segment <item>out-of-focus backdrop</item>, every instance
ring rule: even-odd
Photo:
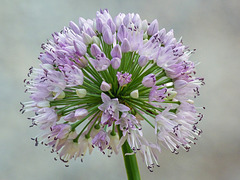
[[[81,0],[53,0],[49,1],[45,0],[0,0],[0,136],[0,180],[63,180],[67,179],[94,180],[102,179],[107,180],[122,180],[126,179],[125,171],[121,154],[108,158],[95,150],[91,156],[87,155],[84,159],[84,164],[79,161],[70,163],[70,167],[66,168],[62,162],[52,160],[56,155],[49,153],[50,149],[42,146],[36,147],[30,139],[38,133],[35,129],[27,127],[31,124],[27,119],[27,114],[22,115],[19,113],[20,101],[27,101],[28,97],[24,92],[23,81],[30,66],[38,66],[39,62],[37,58],[41,50],[40,46],[55,31],[59,31],[72,20],[78,23],[78,16],[94,19],[96,11],[102,8],[108,8],[113,17],[120,12],[126,13],[131,12],[139,13],[142,19],[152,20],[157,18],[161,28],[165,27],[168,30],[173,29],[177,38],[183,37],[183,42],[192,48],[196,48],[197,52],[190,58],[196,62],[201,62],[197,67],[197,75],[205,77],[206,85],[201,90],[201,96],[196,101],[197,106],[206,106],[204,113],[204,120],[199,124],[204,133],[197,143],[188,153],[181,151],[179,155],[175,155],[165,149],[161,154],[159,162],[161,167],[155,169],[154,173],[149,172],[139,157],[139,163],[142,179],[147,180],[159,179],[164,180],[240,180],[240,118],[239,114],[240,86],[239,76],[240,68],[240,0],[181,0],[146,0],[118,0],[114,1],[100,0],[85,1]]]

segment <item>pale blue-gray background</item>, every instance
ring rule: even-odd
[[[239,81],[240,55],[240,2],[236,0],[225,1],[221,0],[156,0],[138,1],[128,0],[110,1],[96,0],[92,1],[72,0],[65,1],[59,0],[0,0],[0,132],[0,180],[63,180],[67,179],[96,180],[100,179],[109,180],[122,180],[126,179],[122,158],[120,154],[109,159],[96,151],[90,156],[86,156],[83,164],[78,161],[71,163],[69,168],[65,168],[62,162],[52,160],[56,156],[49,153],[49,149],[40,146],[36,148],[30,138],[37,134],[36,129],[27,128],[31,123],[26,119],[27,115],[20,115],[18,111],[20,107],[19,102],[28,100],[24,92],[23,81],[30,66],[37,66],[41,43],[45,42],[47,38],[51,38],[51,32],[60,31],[71,20],[78,22],[78,17],[94,18],[97,10],[101,8],[108,8],[113,17],[119,12],[135,12],[140,14],[142,18],[151,21],[157,17],[160,27],[164,27],[168,30],[174,29],[176,37],[183,37],[184,43],[197,50],[196,54],[191,57],[193,61],[201,62],[197,68],[198,75],[206,77],[206,85],[201,90],[201,96],[197,99],[196,104],[208,108],[204,111],[205,117],[200,125],[204,133],[195,146],[187,153],[182,151],[179,155],[174,155],[164,149],[159,161],[161,167],[155,169],[155,173],[149,173],[139,158],[139,165],[143,180],[151,180],[155,179],[166,180],[240,180],[240,140],[239,95],[240,85]]]

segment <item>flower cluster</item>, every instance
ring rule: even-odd
[[[22,103],[22,112],[33,111],[35,115],[28,119],[32,120],[32,126],[38,126],[42,132],[34,139],[37,145],[39,141],[52,148],[52,151],[58,153],[62,161],[67,162],[71,159],[83,158],[87,151],[92,152],[94,148],[98,148],[101,152],[110,156],[113,152],[117,154],[122,145],[127,142],[134,153],[140,153],[150,171],[158,162],[158,154],[163,146],[177,154],[180,147],[188,151],[191,143],[195,141],[202,131],[196,127],[198,122],[202,118],[202,114],[197,112],[192,99],[199,95],[199,87],[204,84],[203,78],[195,77],[195,64],[188,59],[194,51],[188,49],[181,40],[176,40],[172,30],[168,32],[164,29],[159,29],[158,21],[154,20],[150,23],[141,19],[138,14],[119,14],[113,19],[107,10],[98,11],[94,20],[79,18],[79,23],[70,22],[69,27],[65,27],[61,32],[52,33],[52,39],[42,45],[43,52],[38,56],[41,63],[39,68],[31,67],[28,76],[25,80],[26,92],[30,93],[31,101]],[[143,135],[142,123],[150,124],[156,137],[155,142],[151,142]]]

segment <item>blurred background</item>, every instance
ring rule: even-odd
[[[47,148],[42,146],[35,147],[30,138],[35,136],[38,132],[33,128],[29,128],[30,123],[27,119],[28,115],[19,113],[20,106],[19,101],[28,101],[28,95],[24,94],[23,80],[28,72],[30,66],[37,67],[39,63],[37,58],[41,50],[40,46],[47,38],[51,38],[51,33],[59,31],[72,20],[78,23],[78,17],[94,18],[97,10],[101,8],[108,8],[112,16],[116,16],[120,11],[125,13],[132,12],[139,13],[142,19],[146,19],[150,22],[156,18],[159,22],[160,28],[173,29],[177,38],[183,37],[184,44],[189,45],[191,49],[197,48],[197,52],[190,59],[200,63],[196,70],[199,76],[205,77],[206,85],[200,90],[201,96],[196,101],[196,106],[205,106],[204,117],[199,126],[203,131],[202,136],[188,153],[181,151],[179,155],[175,155],[165,149],[161,154],[159,162],[161,166],[150,173],[138,156],[139,166],[143,180],[154,180],[158,179],[165,180],[240,180],[240,123],[238,101],[240,97],[240,84],[239,77],[240,61],[239,57],[240,47],[240,1],[236,0],[180,0],[170,0],[166,1],[160,0],[118,0],[114,1],[102,0],[85,1],[79,0],[70,0],[66,1],[58,0],[43,0],[39,1],[33,0],[0,0],[0,121],[0,180],[63,180],[67,179],[92,180],[102,179],[107,180],[125,180],[126,176],[121,153],[108,158],[95,150],[91,156],[86,155],[83,163],[79,161],[70,163],[70,167],[66,168],[62,162],[53,160],[56,154],[51,154]]]

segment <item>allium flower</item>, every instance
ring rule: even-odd
[[[166,97],[167,88],[161,88],[157,86],[153,86],[151,89],[150,93],[149,94],[149,101],[151,102],[155,101],[160,102],[164,102],[164,98]]]
[[[109,146],[110,139],[107,133],[108,132],[106,132],[103,130],[101,130],[93,139],[92,141],[93,145],[99,147],[100,151],[102,151],[107,148],[108,144]]]
[[[118,72],[117,73],[117,79],[120,86],[122,86],[128,84],[130,81],[131,83],[131,78],[132,74],[126,73],[122,74],[124,73]]]
[[[119,112],[126,112],[130,110],[130,108],[124,105],[119,103],[117,98],[113,99],[110,99],[106,94],[102,93],[101,96],[103,103],[103,104],[98,107],[101,111],[103,111],[101,118],[101,123],[104,124],[109,124],[107,125],[111,126],[113,121],[115,121],[119,119]]]
[[[121,147],[127,165],[131,166],[138,172],[134,163],[135,153],[140,153],[149,170],[153,170],[154,165],[158,165],[158,154],[163,146],[177,154],[180,146],[188,152],[191,144],[195,144],[195,141],[202,131],[197,126],[203,115],[197,112],[193,99],[199,96],[199,87],[204,84],[203,78],[196,77],[195,66],[189,59],[194,50],[190,49],[182,43],[182,39],[176,40],[172,29],[168,32],[164,29],[160,29],[157,19],[150,23],[146,20],[142,20],[138,14],[131,13],[127,14],[120,13],[113,19],[107,10],[99,10],[94,20],[79,18],[78,24],[71,21],[69,27],[65,27],[62,31],[53,33],[52,38],[42,45],[43,52],[39,56],[40,68],[30,68],[28,78],[24,80],[26,89],[30,94],[31,101],[22,103],[21,112],[33,111],[35,115],[31,117],[32,123],[31,127],[38,126],[42,132],[34,139],[36,146],[39,142],[51,147],[53,151],[57,153],[62,161],[66,162],[72,159],[82,159],[88,149],[90,154],[93,149],[98,149],[102,152],[108,151],[108,155],[119,152]],[[144,134],[143,123],[151,126],[156,138],[154,142],[150,142]],[[132,168],[127,168],[128,173]]]
[[[125,137],[127,133],[130,134],[132,130],[139,130],[137,129],[141,130],[141,125],[138,121],[135,116],[131,114],[123,113],[121,117],[116,123],[116,125],[120,124],[120,129]]]

